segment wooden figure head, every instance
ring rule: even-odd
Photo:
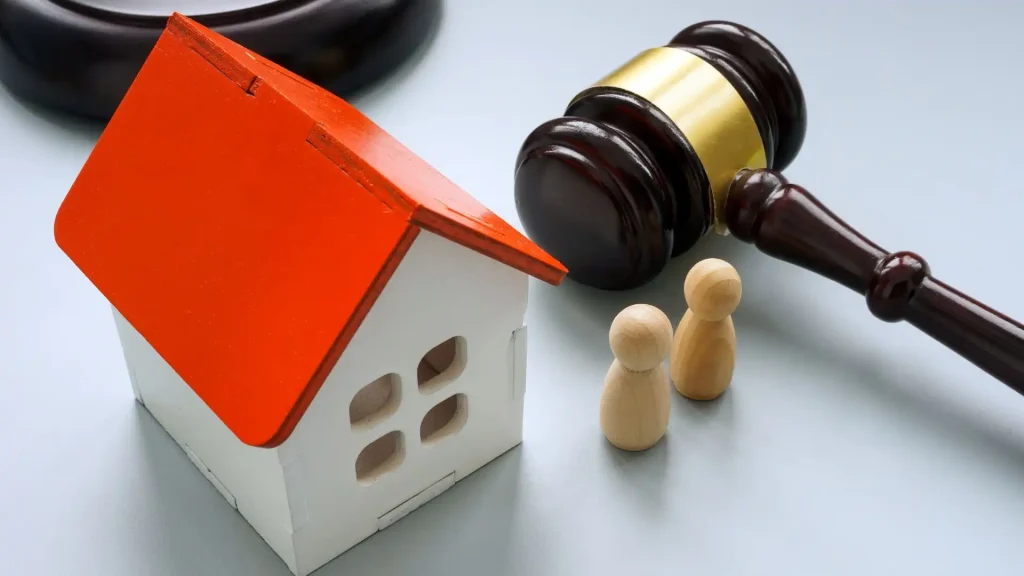
[[[742,286],[740,278],[735,268],[723,260],[712,258],[699,261],[689,272],[684,283],[684,296],[689,307],[698,318],[709,321],[723,320],[734,312],[739,305],[742,294]]]
[[[621,311],[612,322],[609,335],[609,342],[614,355],[622,366],[631,371],[650,371],[664,361],[670,350],[672,342],[672,325],[666,315],[656,307],[644,304],[637,304],[628,307]]]

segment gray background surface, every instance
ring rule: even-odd
[[[653,574],[750,575],[974,574],[1019,576],[1024,567],[1024,399],[907,325],[888,325],[873,318],[857,294],[728,239],[710,239],[644,289],[617,295],[534,283],[528,317],[531,333],[524,443],[415,513],[324,567],[316,574],[521,575]],[[560,113],[571,95],[640,50],[666,41],[680,28],[706,18],[728,18],[753,26],[779,45],[797,70],[809,101],[810,126],[804,150],[787,174],[889,250],[912,249],[927,257],[938,277],[1012,316],[1024,319],[1021,264],[1023,117],[1021,110],[1024,7],[1010,2],[715,2],[558,0],[480,1],[450,2],[438,36],[417,63],[353,103],[501,216],[518,226],[511,190],[513,157],[533,126]],[[0,94],[0,574],[286,576],[287,569],[132,397],[109,306],[52,241],[52,217],[97,138],[98,131],[36,110]],[[597,425],[597,401],[609,361],[607,328],[616,311],[637,301],[659,305],[676,322],[684,310],[681,283],[690,264],[707,255],[728,258],[744,278],[744,300],[735,316],[740,351],[732,389],[715,404],[695,405],[676,397],[667,439],[646,454],[626,455],[608,447]]]

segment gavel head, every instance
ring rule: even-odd
[[[563,116],[541,124],[528,135],[518,154],[515,173],[515,194],[517,210],[527,235],[566,266],[570,279],[600,289],[627,289],[643,285],[655,277],[671,258],[685,252],[710,231],[728,233],[721,221],[729,185],[739,171],[751,167],[782,170],[792,162],[802,145],[806,129],[805,103],[800,83],[784,56],[760,34],[733,22],[713,21],[690,26],[676,35],[668,45],[644,51],[572,99]]]

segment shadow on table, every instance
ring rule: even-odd
[[[405,574],[446,576],[455,572],[499,576],[537,572],[530,568],[537,559],[551,558],[558,551],[546,550],[551,526],[537,525],[536,519],[548,515],[529,508],[544,508],[547,497],[544,493],[524,494],[530,484],[523,477],[529,473],[523,464],[523,446],[502,455],[385,530],[377,532],[316,572],[317,576],[339,576],[351,574]]]
[[[823,336],[830,329],[823,325],[809,326],[805,318],[798,326],[786,319],[786,310],[800,304],[774,295],[771,305],[763,300],[745,308],[742,315],[737,315],[737,330],[761,332],[781,346],[800,350],[802,355],[848,376],[840,385],[856,382],[875,398],[914,416],[914,421],[934,429],[939,436],[948,437],[952,434],[958,441],[975,445],[999,455],[1006,464],[1011,464],[1018,475],[1024,476],[1024,441],[1011,431],[1002,429],[982,412],[948,395],[943,396],[940,389],[955,389],[966,383],[942,381],[948,376],[918,364],[909,369],[901,365],[899,353],[880,355],[848,340],[837,341]],[[1002,387],[1000,383],[979,369],[971,385]],[[943,348],[937,354],[955,354]]]
[[[138,432],[139,466],[143,497],[136,506],[143,509],[133,520],[132,531],[143,545],[133,553],[145,567],[135,573],[151,576],[177,576],[183,574],[245,574],[249,576],[289,576],[292,572],[239,513],[234,510],[192,463],[181,449],[145,408],[136,405],[136,423],[133,433]]]
[[[603,459],[611,465],[602,469],[602,474],[610,474],[615,476],[603,479],[599,483],[608,482],[611,487],[608,491],[629,502],[631,507],[642,510],[651,517],[657,517],[665,508],[666,502],[672,498],[670,492],[675,489],[667,481],[673,453],[673,439],[671,433],[667,433],[656,445],[646,450],[634,452],[617,449],[602,436],[594,440],[600,442]]]
[[[387,574],[448,575],[454,566],[490,576],[527,573],[521,563],[550,556],[544,536],[550,527],[537,526],[528,519],[537,517],[537,511],[523,511],[524,507],[543,506],[544,494],[523,497],[522,446],[507,452],[385,530],[372,535],[314,572],[318,576],[350,574]],[[143,492],[136,506],[142,509],[131,520],[131,530],[144,545],[123,568],[150,576],[176,576],[182,574],[245,574],[249,576],[288,576],[292,573],[248,523],[221,496],[145,409],[138,405],[133,432],[139,435],[137,451]],[[522,557],[522,549],[530,549],[530,557]]]

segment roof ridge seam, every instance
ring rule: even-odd
[[[206,61],[244,91],[250,94],[260,82],[259,76],[254,72],[214,43],[190,22],[177,16],[173,16],[169,21],[166,28],[166,33],[180,41],[186,47]]]
[[[351,154],[344,145],[331,135],[322,123],[317,122],[308,134],[306,140],[309,144],[362,188],[377,199],[390,210],[404,212],[410,215],[413,211],[413,207],[374,170],[370,167],[370,175],[356,163],[351,160]]]
[[[386,212],[393,212],[394,208],[377,195],[367,188],[360,179],[356,177],[342,166],[334,162],[328,155],[323,153],[323,150],[319,149],[308,137],[305,141],[325,158],[333,164],[354,182],[358,186],[383,205]]]

